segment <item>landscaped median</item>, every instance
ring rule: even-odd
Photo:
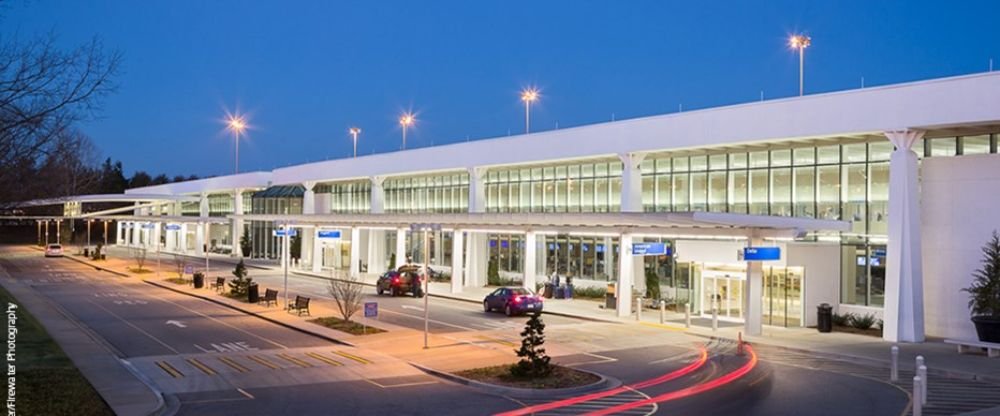
[[[42,326],[26,309],[22,308],[9,292],[0,287],[0,299],[8,314],[8,354],[13,354],[14,362],[9,361],[12,356],[8,355],[8,371],[12,363],[15,371],[13,375],[8,374],[5,378],[9,397],[13,391],[14,406],[8,410],[27,415],[114,415],[112,411]]]

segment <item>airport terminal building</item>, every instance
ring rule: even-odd
[[[839,312],[872,313],[885,320],[884,338],[894,341],[921,341],[927,336],[973,338],[964,292],[979,264],[980,247],[1000,224],[1000,73],[987,73],[698,110],[529,134],[312,163],[277,169],[127,190],[123,198],[134,198],[135,206],[125,213],[83,213],[84,197],[65,203],[68,216],[111,218],[118,224],[118,244],[197,254],[213,252],[281,259],[285,242],[274,231],[289,228],[297,231],[294,267],[317,272],[380,273],[407,260],[430,263],[450,276],[452,292],[475,286],[511,282],[534,289],[555,274],[579,287],[617,285],[619,316],[628,316],[648,285],[658,284],[661,298],[690,303],[695,314],[709,314],[714,306],[722,319],[744,322],[750,334],[759,333],[761,325],[792,327],[815,325],[817,304],[829,303]],[[781,255],[761,261],[743,257],[744,248],[778,247]],[[487,278],[491,263],[499,270],[500,281]]]

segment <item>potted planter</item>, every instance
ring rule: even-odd
[[[1000,234],[994,230],[992,237],[982,249],[984,255],[982,261],[982,267],[973,273],[973,283],[962,291],[969,293],[970,299],[968,304],[972,315],[971,319],[975,327],[980,341],[995,343],[1000,343]]]

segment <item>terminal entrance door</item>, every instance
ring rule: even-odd
[[[743,302],[742,298],[744,289],[745,269],[728,265],[705,265],[701,272],[702,276],[702,287],[701,311],[704,316],[711,316],[713,307],[717,309],[719,318],[726,318],[736,320],[743,320]]]
[[[802,291],[803,271],[802,267],[765,267],[763,277],[763,297],[762,301],[763,315],[763,324],[786,327],[797,327],[802,325],[801,319],[802,315]]]

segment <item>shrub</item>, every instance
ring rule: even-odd
[[[521,347],[517,351],[517,356],[521,358],[518,363],[511,366],[510,370],[511,374],[517,377],[528,378],[540,378],[548,376],[552,371],[552,366],[543,346],[544,342],[544,330],[545,326],[540,317],[540,314],[532,314],[521,334],[522,340]]]
[[[866,314],[864,315],[852,315],[849,320],[850,325],[855,328],[862,330],[867,330],[871,328],[875,325],[878,320],[874,314]]]
[[[991,239],[983,246],[982,267],[973,273],[974,280],[970,286],[961,290],[968,293],[970,298],[968,304],[973,316],[985,316],[1000,317],[1000,234],[994,229]]]
[[[98,243],[95,248],[91,254],[91,255],[92,260],[100,260],[101,258],[101,252],[103,247],[103,243]]]
[[[573,292],[573,296],[577,298],[585,298],[604,299],[607,292],[606,288],[600,287],[574,287]]]
[[[229,284],[231,293],[234,296],[243,296],[247,295],[249,287],[253,278],[249,278],[247,269],[244,264],[243,259],[241,259],[234,269],[232,273],[235,277]]]
[[[241,236],[240,243],[240,247],[241,253],[243,257],[249,257],[251,254],[252,246],[252,242],[249,233],[243,232],[245,233]]]
[[[488,285],[499,286],[503,286],[499,273],[499,268],[498,261],[495,257],[491,257],[488,263],[487,275],[487,279]]]
[[[646,289],[645,298],[652,300],[656,300],[660,299],[661,293],[660,291],[659,278],[657,275],[655,270],[651,269],[647,269],[645,275],[645,281]]]
[[[854,316],[855,315],[849,312],[844,314],[838,314],[834,313],[832,316],[832,323],[837,326],[848,326]]]

